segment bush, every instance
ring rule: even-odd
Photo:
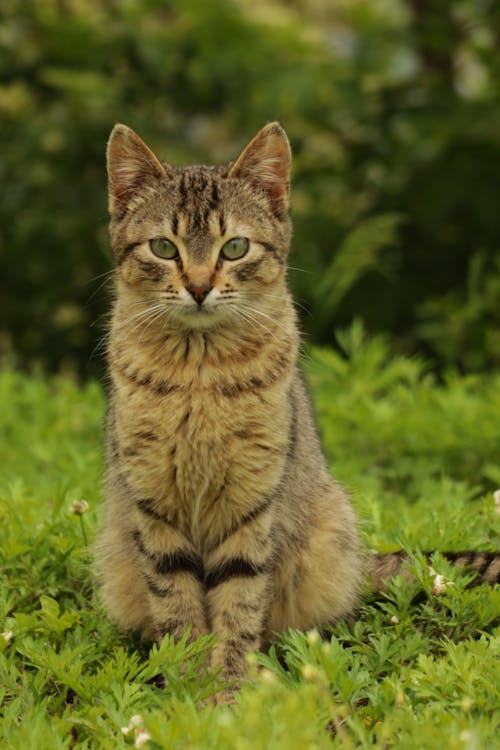
[[[441,367],[452,365],[475,371],[500,363],[500,279],[496,218],[500,65],[496,50],[500,11],[492,0],[429,3],[425,0],[361,0],[355,3],[273,1],[263,6],[227,0],[85,0],[31,2],[4,0],[0,40],[0,130],[2,199],[0,203],[0,293],[3,298],[0,349],[23,364],[41,360],[50,370],[71,367],[83,375],[99,370],[99,356],[91,354],[99,338],[108,295],[100,288],[111,265],[107,246],[104,145],[113,122],[121,120],[135,128],[161,155],[175,163],[229,161],[264,122],[278,117],[289,132],[295,153],[294,196],[295,239],[291,263],[291,279],[300,304],[311,314],[303,316],[307,333],[317,342],[332,342],[333,321],[344,324],[355,315],[363,318],[370,331],[388,330],[401,351],[422,351]]]

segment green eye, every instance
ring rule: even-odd
[[[247,238],[243,238],[233,238],[224,244],[221,250],[221,255],[228,260],[236,260],[244,256],[247,252],[249,248],[249,242]]]
[[[150,240],[150,248],[154,254],[161,258],[168,259],[174,259],[178,257],[178,250],[175,244],[169,240],[165,238],[158,238]]]

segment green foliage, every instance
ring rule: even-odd
[[[434,748],[440,744],[455,750],[498,748],[499,697],[498,680],[500,591],[486,586],[467,589],[471,576],[452,567],[438,552],[432,557],[432,566],[448,583],[439,597],[433,592],[434,580],[419,549],[494,548],[498,541],[500,516],[490,493],[500,482],[498,468],[499,376],[452,376],[438,384],[420,360],[390,356],[384,339],[366,339],[361,325],[357,324],[337,335],[345,354],[313,348],[306,364],[327,449],[337,476],[350,487],[360,516],[365,547],[386,550],[402,546],[412,557],[413,579],[397,577],[382,598],[364,597],[355,624],[337,624],[324,640],[316,633],[287,632],[279,637],[268,654],[254,655],[249,679],[233,708],[216,708],[210,699],[221,689],[217,677],[204,668],[213,640],[210,636],[190,645],[165,638],[161,645],[150,647],[116,631],[102,610],[93,583],[90,545],[94,537],[101,497],[103,394],[94,382],[82,387],[60,377],[45,380],[8,371],[0,372],[0,398],[3,408],[0,442],[0,566],[3,584],[0,593],[0,663],[1,747],[10,750],[32,747],[42,750],[142,747],[159,750],[199,748],[205,750],[293,750],[339,748]],[[74,500],[86,500],[90,508],[80,516],[74,513]]]
[[[99,356],[91,354],[101,334],[107,299],[105,274],[110,266],[106,235],[104,144],[115,120],[129,123],[165,158],[175,163],[219,162],[231,159],[264,122],[279,118],[290,134],[295,155],[293,209],[296,231],[291,266],[291,279],[300,303],[312,314],[304,317],[304,326],[314,341],[331,343],[332,320],[343,325],[360,315],[370,331],[389,330],[401,351],[422,351],[442,366],[453,364],[474,372],[500,363],[500,269],[498,264],[497,183],[500,72],[496,42],[500,26],[499,6],[491,0],[426,3],[415,0],[360,0],[356,3],[291,0],[246,3],[242,0],[71,0],[67,2],[3,0],[1,12],[0,57],[0,146],[2,152],[0,218],[0,292],[2,299],[0,353],[22,364],[40,361],[51,369],[73,369],[85,375],[100,369]]]
[[[463,530],[467,527],[470,545],[479,548],[495,544],[500,528],[488,493],[500,484],[498,461],[500,446],[497,409],[500,378],[497,374],[486,378],[475,375],[459,376],[450,372],[439,385],[422,360],[390,355],[387,341],[380,337],[366,340],[362,325],[358,322],[349,328],[336,334],[345,356],[327,349],[314,349],[307,365],[325,448],[335,474],[352,489],[368,533],[374,535],[375,547],[403,542],[426,549],[440,548],[455,549],[463,545]],[[342,424],[342,436],[333,426]]]
[[[338,249],[325,274],[318,284],[318,293],[322,300],[321,315],[324,320],[329,321],[345,295],[367,272],[374,270],[383,271],[383,257],[382,252],[385,247],[396,242],[398,225],[402,217],[390,214],[381,214],[367,218],[348,234],[345,240]]]

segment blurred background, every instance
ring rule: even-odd
[[[0,21],[0,360],[14,366],[73,372],[84,379],[103,372],[98,343],[104,334],[110,289],[106,274],[112,266],[107,240],[105,144],[113,123],[123,121],[135,129],[162,158],[174,164],[230,161],[265,122],[279,118],[289,135],[294,153],[293,194],[294,239],[290,275],[307,341],[336,346],[335,330],[358,318],[369,332],[387,332],[395,351],[423,354],[435,370],[483,371],[500,365],[500,3],[493,0],[137,0],[1,0]]]

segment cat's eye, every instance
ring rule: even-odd
[[[153,253],[159,257],[165,259],[173,259],[177,258],[179,254],[177,248],[175,244],[169,240],[165,238],[158,238],[150,240],[150,247]]]
[[[249,243],[248,238],[238,237],[230,240],[223,245],[221,252],[222,257],[228,260],[236,260],[244,256],[247,252],[249,248]]]

